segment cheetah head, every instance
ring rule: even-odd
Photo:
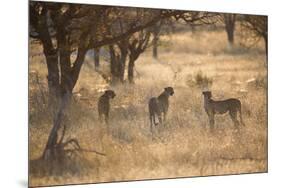
[[[171,87],[168,87],[164,88],[164,90],[168,95],[172,96],[174,93],[174,89]]]
[[[203,91],[202,94],[209,99],[213,96],[212,95],[211,91]]]
[[[106,90],[105,93],[106,97],[107,95],[108,97],[113,99],[116,95],[114,91],[112,90]]]

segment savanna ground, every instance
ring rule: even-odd
[[[227,43],[225,31],[197,31],[194,35],[190,32],[184,32],[162,37],[158,60],[153,59],[149,49],[136,61],[136,76],[134,85],[127,84],[111,87],[118,94],[112,101],[112,106],[109,129],[98,121],[97,106],[97,101],[103,90],[109,87],[99,74],[95,72],[93,62],[88,60],[83,66],[79,80],[75,88],[74,100],[69,111],[69,117],[67,121],[66,137],[77,138],[82,148],[93,149],[105,153],[106,157],[89,152],[84,152],[71,161],[69,165],[62,170],[58,170],[51,174],[44,173],[44,167],[36,165],[35,159],[41,155],[45,146],[52,124],[52,117],[47,111],[47,84],[46,80],[47,70],[43,54],[38,44],[31,44],[30,49],[29,80],[29,132],[30,186],[85,183],[133,180],[199,176],[261,172],[267,172],[267,70],[264,65],[265,53],[262,44],[250,49],[243,48],[239,44],[239,35],[236,36],[236,46],[230,50]],[[222,99],[233,97],[239,98],[242,103],[242,111],[246,126],[236,130],[227,113],[216,117],[215,133],[210,133],[207,116],[203,108],[202,85],[207,82],[213,93],[213,99]],[[166,127],[155,127],[153,137],[150,131],[147,104],[150,97],[159,95],[166,86],[173,86],[176,94],[170,98],[170,108],[168,114]],[[101,69],[105,72],[109,71],[107,62],[101,61]]]

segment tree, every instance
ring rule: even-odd
[[[41,43],[43,47],[43,51],[46,58],[46,62],[48,71],[48,76],[49,98],[51,102],[56,103],[60,100],[65,93],[71,93],[78,79],[80,70],[84,60],[90,38],[89,33],[94,32],[92,28],[86,25],[86,20],[90,19],[96,22],[100,22],[97,18],[103,14],[104,7],[98,7],[90,8],[72,4],[60,4],[36,2],[30,2],[30,26],[32,31],[31,37],[38,39]],[[73,50],[77,52],[76,59],[72,63],[70,57]]]
[[[109,45],[110,62],[111,76],[111,83],[115,84],[118,83],[123,83],[124,79],[125,70],[127,65],[127,59],[128,61],[128,79],[130,83],[133,83],[134,73],[134,68],[135,62],[138,58],[144,51],[148,45],[149,40],[151,31],[158,23],[155,23],[154,25],[147,28],[139,31],[127,36],[113,44]],[[151,17],[160,16],[160,11],[141,9],[131,9],[131,11],[122,12],[119,16],[117,22],[110,26],[109,33],[111,35],[115,35],[119,33],[123,33],[127,28],[135,24],[135,22],[147,22]],[[136,19],[132,19],[135,15]]]
[[[42,157],[44,159],[52,161],[56,161],[66,155],[63,149],[66,146],[70,143],[76,143],[77,148],[79,145],[77,141],[73,139],[64,142],[64,130],[59,140],[58,133],[62,125],[62,122],[65,117],[65,111],[71,98],[72,91],[78,79],[82,64],[83,64],[90,37],[89,33],[96,31],[86,25],[86,19],[91,19],[96,22],[100,21],[96,17],[101,16],[105,7],[96,7],[92,8],[71,4],[67,4],[34,2],[30,2],[30,22],[32,30],[31,37],[36,38],[40,41],[43,47],[43,51],[46,58],[46,62],[48,71],[48,75],[49,99],[53,107],[54,117],[54,122],[45,147]],[[78,54],[72,63],[70,57],[73,50]]]
[[[266,53],[266,58],[265,65],[267,65],[268,57],[268,18],[269,17],[265,16],[248,15],[244,16],[242,23],[242,28],[246,33],[246,37],[252,40],[254,40],[254,44],[255,43],[261,39],[263,39]]]

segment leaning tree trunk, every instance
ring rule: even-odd
[[[59,157],[56,151],[61,151],[61,148],[58,148],[59,144],[58,143],[58,132],[62,124],[63,119],[65,116],[65,112],[71,100],[72,95],[72,91],[78,79],[80,70],[83,63],[86,52],[86,50],[81,49],[78,53],[78,55],[73,67],[69,70],[68,66],[64,64],[64,61],[60,61],[61,67],[61,75],[63,75],[61,78],[62,82],[61,83],[61,91],[62,91],[58,109],[55,114],[53,122],[53,126],[51,131],[49,135],[47,143],[43,153],[43,158],[46,159],[51,159],[51,160],[60,158]],[[68,58],[67,54],[66,53],[65,55],[64,53],[65,57],[61,57],[61,60],[64,60],[67,62],[70,57],[70,53]]]
[[[65,111],[69,102],[71,98],[71,97],[70,93],[65,93],[63,96],[59,106],[58,112],[56,114],[53,120],[53,126],[49,135],[47,143],[43,152],[43,156],[42,156],[44,160],[52,160],[50,161],[56,160],[59,158],[58,154],[55,150],[59,148],[56,148],[58,141],[58,132],[62,124],[63,119],[65,114]]]
[[[64,148],[67,144],[71,142],[75,142],[79,149],[80,147],[78,143],[75,139],[70,139],[69,141],[63,142],[64,134],[63,132],[59,141],[58,136],[58,132],[62,126],[64,120],[66,116],[66,111],[70,103],[73,89],[79,77],[79,74],[81,70],[87,50],[81,45],[78,49],[78,53],[75,61],[72,67],[70,65],[70,56],[69,45],[67,44],[60,43],[59,49],[60,53],[61,77],[61,85],[60,83],[62,94],[61,92],[61,97],[58,108],[53,119],[53,126],[49,135],[47,143],[43,152],[42,158],[45,160],[59,161],[65,156],[65,152]]]

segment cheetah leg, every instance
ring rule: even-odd
[[[156,122],[155,113],[152,117],[154,125],[157,126],[159,124]]]
[[[240,121],[243,126],[245,126],[245,124],[242,117],[241,106],[239,109]]]
[[[153,115],[148,116],[150,117],[150,130],[152,134],[153,119]]]
[[[166,112],[164,112],[163,115],[163,123],[165,127],[166,121]]]
[[[213,113],[209,113],[211,114],[207,114],[209,115],[209,119],[210,129],[212,132],[214,129],[214,123],[215,125],[214,114]]]
[[[99,121],[101,124],[102,120],[102,113],[99,112]]]
[[[162,113],[158,114],[158,116],[159,124],[162,125],[163,124],[161,114]]]
[[[107,112],[105,115],[105,121],[108,126],[109,121],[108,123],[109,115]]]
[[[237,126],[237,129],[239,125],[239,121],[237,119],[237,111],[230,111],[229,113],[232,120],[236,128]]]

